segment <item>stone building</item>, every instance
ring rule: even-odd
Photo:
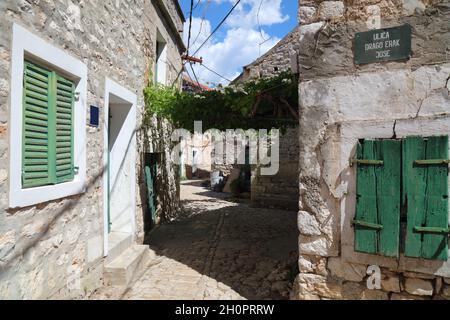
[[[144,95],[143,90],[150,80],[181,87],[182,54],[185,49],[179,31],[183,29],[184,17],[176,0],[90,1],[32,1],[2,0],[0,7],[0,298],[28,299],[35,298],[84,298],[103,283],[105,268],[123,254],[134,261],[145,252],[137,244],[142,243],[149,207],[153,208],[151,223],[174,217],[178,209],[177,174],[169,161],[170,149],[170,128],[167,122],[153,118],[143,126]],[[147,172],[151,173],[151,182],[158,186],[150,202]]]
[[[297,60],[299,48],[298,44],[298,27],[295,27],[291,32],[282,39],[271,49],[252,63],[243,67],[243,72],[231,83],[234,84],[247,81],[251,79],[256,79],[273,76],[285,71],[289,70],[295,74],[298,72],[298,64]]]
[[[261,176],[259,167],[252,170],[251,185],[251,198],[253,206],[281,208],[292,210],[298,210],[298,205],[297,196],[299,191],[298,186],[298,176],[299,132],[297,127],[287,128],[285,133],[280,136],[280,169],[277,175],[271,176]],[[271,49],[255,61],[248,65],[243,67],[243,72],[232,83],[233,86],[243,82],[276,76],[284,71],[289,71],[296,75],[298,71],[298,53],[300,49],[298,40],[299,34],[299,28],[295,27],[292,31],[281,40]]]
[[[450,5],[448,1],[431,0],[427,1],[396,0],[392,1],[302,1],[299,8],[299,52],[300,138],[300,209],[298,217],[299,230],[300,272],[295,282],[294,299],[448,299],[450,295],[450,262],[448,258],[448,163],[448,136],[450,132],[450,24]]]

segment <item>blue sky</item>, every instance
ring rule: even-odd
[[[205,65],[227,78],[232,80],[242,72],[242,67],[250,63],[269,50],[281,39],[294,28],[297,23],[297,0],[242,0],[233,13],[219,30],[201,49],[196,56],[203,58]],[[198,48],[233,6],[236,0],[194,0],[194,6],[199,3],[193,13],[193,21],[191,35],[190,55]],[[219,83],[227,84],[227,81],[199,65],[195,65],[194,69],[200,81],[212,85]],[[187,44],[190,0],[179,0],[186,18],[184,37]],[[192,72],[187,64],[187,69]]]

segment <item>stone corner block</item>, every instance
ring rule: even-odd
[[[345,7],[344,2],[340,1],[323,1],[319,6],[318,11],[318,15],[320,20],[332,20],[340,18],[344,15],[345,11]]]
[[[350,281],[359,282],[363,281],[363,280],[366,275],[366,266],[344,262],[341,258],[336,258],[332,257],[328,259],[328,270],[330,271],[331,275],[340,278]]]
[[[309,6],[301,6],[298,13],[299,21],[301,25],[308,24],[316,22],[317,19],[316,18],[317,9],[315,7]]]
[[[320,226],[316,218],[312,215],[305,211],[300,211],[298,215],[298,228],[300,232],[302,235],[311,236],[320,236],[322,233],[320,229]]]
[[[299,237],[299,250],[300,254],[317,256],[324,257],[330,257],[338,255],[338,251],[335,247],[326,236],[318,236],[312,237],[301,235]]]
[[[425,296],[432,296],[433,294],[433,285],[431,281],[422,279],[414,278],[407,278],[405,282],[405,291],[412,295]]]

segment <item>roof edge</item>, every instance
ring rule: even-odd
[[[186,19],[183,12],[181,7],[179,3],[179,0],[174,0],[176,8],[184,24],[185,21],[186,23]]]
[[[177,44],[179,48],[183,52],[187,50],[183,40],[173,20],[172,19],[170,14],[167,8],[162,0],[155,0],[156,6],[160,9],[163,14],[173,33],[176,39]],[[175,2],[177,3],[179,8],[179,4],[177,0]],[[184,19],[184,14],[183,17]]]

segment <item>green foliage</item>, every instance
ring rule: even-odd
[[[278,128],[282,129],[298,125],[298,78],[287,71],[275,77],[240,84],[238,88],[230,86],[221,91],[210,91],[193,94],[180,92],[175,89],[158,85],[149,85],[144,91],[146,106],[146,116],[156,115],[166,118],[176,127],[193,131],[194,121],[203,121],[203,131],[213,128],[221,130],[234,128],[251,129],[267,129]]]

